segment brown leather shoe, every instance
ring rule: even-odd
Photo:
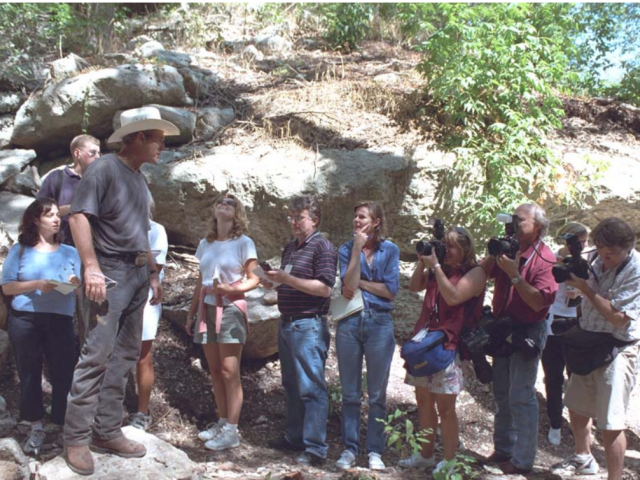
[[[94,463],[92,455],[88,445],[82,445],[78,446],[65,446],[64,458],[69,468],[76,473],[80,475],[92,475],[94,472]]]
[[[146,455],[146,449],[144,445],[138,442],[128,439],[123,435],[109,440],[102,440],[95,437],[93,439],[91,447],[90,445],[91,450],[97,453],[104,453],[113,454],[125,458],[138,458]]]
[[[499,467],[505,475],[520,474],[526,474],[530,473],[533,469],[522,469],[514,465],[510,461],[508,462],[501,463]]]
[[[495,451],[489,456],[484,459],[484,464],[499,464],[511,461],[511,457],[500,453]]]

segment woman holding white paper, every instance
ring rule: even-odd
[[[30,432],[22,446],[25,453],[37,455],[45,439],[43,424],[44,415],[41,380],[44,356],[49,365],[52,388],[51,421],[61,427],[64,423],[68,395],[71,385],[76,358],[74,345],[73,316],[75,301],[72,284],[79,285],[81,262],[75,248],[60,243],[59,234],[61,222],[56,203],[51,199],[45,198],[36,200],[27,207],[20,224],[18,242],[11,248],[3,266],[2,275],[2,287],[4,294],[13,296],[8,317],[8,334],[14,354],[20,383],[20,418],[31,423]]]
[[[443,258],[436,257],[436,248],[427,256],[420,255],[409,285],[411,292],[426,291],[421,315],[413,330],[415,335],[424,329],[444,331],[446,338],[444,349],[457,350],[459,333],[465,325],[473,326],[481,311],[485,292],[486,272],[476,262],[474,242],[468,230],[462,227],[451,227],[445,232],[444,241],[446,252]],[[454,459],[458,446],[458,423],[456,411],[456,399],[463,386],[463,374],[457,358],[446,369],[424,377],[414,377],[407,373],[406,383],[415,386],[420,430],[429,429],[428,443],[423,444],[421,451],[399,462],[400,466],[407,468],[422,468],[435,467],[439,471],[448,460]],[[434,455],[434,439],[440,418],[444,459],[436,466]]]
[[[247,304],[244,294],[258,286],[259,278],[252,272],[257,266],[257,255],[254,242],[244,234],[248,231],[248,221],[243,204],[232,194],[219,196],[214,206],[212,231],[200,243],[195,255],[200,261],[200,275],[194,294],[185,328],[188,334],[194,336],[194,342],[202,344],[210,371],[214,397],[220,420],[209,425],[198,436],[205,444],[205,448],[212,450],[223,450],[239,446],[238,423],[243,401],[243,393],[240,378],[240,359],[248,331]]]
[[[363,309],[338,321],[336,336],[336,346],[342,391],[342,435],[345,449],[336,464],[338,468],[345,469],[353,467],[360,452],[360,418],[362,390],[362,368],[363,356],[367,364],[367,384],[369,403],[369,412],[366,445],[370,469],[383,470],[385,466],[381,458],[385,447],[384,424],[377,419],[386,419],[386,392],[395,344],[393,321],[391,316],[392,302],[399,289],[399,250],[397,246],[384,238],[385,230],[385,215],[381,205],[370,200],[355,204],[353,223],[353,239],[341,246],[338,252],[343,295],[349,299],[362,295]]]

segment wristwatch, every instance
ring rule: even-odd
[[[515,276],[517,277],[510,278],[511,283],[515,286],[516,285],[522,281],[522,277],[519,275]]]

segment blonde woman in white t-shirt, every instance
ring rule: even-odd
[[[218,197],[214,206],[212,231],[200,243],[195,256],[200,260],[200,274],[185,327],[188,334],[194,336],[194,342],[202,344],[212,379],[214,398],[219,416],[218,422],[211,424],[197,436],[205,443],[205,448],[212,450],[223,450],[239,446],[238,423],[243,401],[243,394],[240,378],[240,360],[248,329],[247,316],[247,304],[243,295],[257,286],[260,279],[252,272],[257,266],[257,256],[254,242],[246,235],[248,223],[244,207],[234,195],[228,194]]]

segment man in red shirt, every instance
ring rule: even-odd
[[[535,392],[535,384],[539,363],[546,339],[545,319],[558,291],[551,270],[556,261],[554,254],[542,241],[548,230],[549,222],[543,209],[535,204],[522,204],[512,214],[517,225],[515,236],[521,247],[513,259],[504,254],[486,258],[482,263],[491,278],[496,279],[493,300],[493,312],[496,317],[510,317],[513,322],[513,352],[508,358],[494,358],[493,389],[497,407],[494,423],[494,452],[488,460],[499,464],[505,474],[526,473],[532,469],[537,449],[538,404]]]

